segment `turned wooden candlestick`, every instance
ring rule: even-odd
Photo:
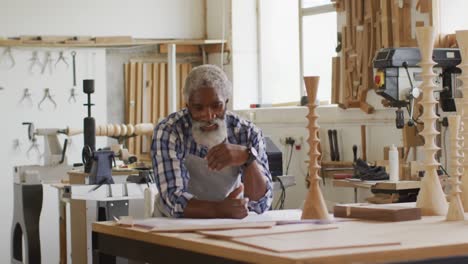
[[[460,124],[460,116],[458,115],[448,116],[449,131],[450,141],[450,164],[448,172],[450,176],[450,184],[451,188],[449,208],[447,213],[446,220],[451,221],[455,221],[464,220],[464,211],[460,195],[461,191],[460,186],[460,181],[459,181],[461,174],[460,170],[461,164],[459,160],[461,156],[459,152],[459,139],[458,135]]]
[[[320,168],[319,161],[320,152],[318,150],[319,141],[318,132],[319,127],[317,123],[318,116],[316,113],[317,104],[315,103],[317,94],[319,78],[318,76],[311,76],[309,77],[304,77],[304,80],[307,92],[309,112],[307,116],[309,123],[308,125],[309,135],[308,141],[310,149],[308,154],[309,156],[309,177],[310,185],[303,209],[301,219],[332,219],[333,217],[328,212],[320,187],[319,183],[321,179],[319,176],[319,172]]]
[[[463,83],[461,90],[464,97],[460,99],[459,106],[461,107],[457,107],[457,112],[461,115],[460,130],[460,138],[462,138],[462,142],[461,146],[463,155],[462,154],[463,173],[461,179],[461,186],[460,184],[461,193],[460,195],[464,210],[464,212],[468,212],[468,30],[464,30],[460,31],[456,31],[456,35],[457,41],[460,51],[462,60],[458,67],[462,70],[461,74],[459,78]]]
[[[434,61],[432,60],[433,48],[435,37],[433,27],[417,27],[416,34],[421,56],[421,60],[419,65],[422,69],[421,75],[422,81],[421,88],[423,92],[423,96],[421,101],[424,111],[421,117],[424,124],[424,129],[420,134],[425,138],[424,149],[425,157],[424,162],[425,174],[422,180],[420,190],[417,199],[416,206],[420,208],[423,215],[447,215],[448,206],[437,172],[437,170],[440,165],[435,157],[436,152],[440,149],[435,142],[436,137],[439,133],[435,126],[438,118],[435,113],[435,109],[437,102],[434,97],[433,91],[436,86],[433,81],[436,75],[433,71]]]

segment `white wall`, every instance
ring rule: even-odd
[[[118,0],[101,0],[97,1],[89,0],[72,1],[50,0],[37,1],[27,0],[0,0],[0,25],[4,25],[0,28],[0,36],[39,35],[71,35],[98,36],[129,35],[140,38],[203,38],[204,30],[204,24],[202,14],[202,0],[136,0],[132,1]]]
[[[52,52],[52,56],[56,59],[59,51],[64,51],[66,58],[71,62],[70,49],[61,49],[13,48],[12,52],[17,64],[14,68],[8,70],[5,63],[0,68],[0,83],[5,89],[0,92],[0,109],[2,113],[2,131],[0,135],[0,157],[2,161],[0,168],[4,175],[0,187],[1,198],[0,203],[4,216],[0,219],[0,234],[4,239],[0,240],[0,263],[8,263],[10,259],[10,238],[13,210],[13,166],[32,164],[42,164],[38,154],[33,151],[27,157],[27,152],[31,144],[28,139],[26,126],[20,124],[27,121],[35,123],[36,128],[65,128],[69,126],[73,128],[81,128],[87,110],[83,105],[86,99],[82,91],[82,79],[91,77],[95,77],[95,92],[91,98],[96,105],[92,111],[97,123],[106,123],[107,115],[106,94],[106,68],[105,49],[74,49],[77,53],[76,57],[77,73],[77,103],[68,104],[69,91],[72,86],[72,72],[71,67],[67,69],[63,64],[58,64],[57,68],[53,67],[53,74],[49,74],[48,70],[43,74],[39,73],[39,68],[35,68],[34,73],[29,73],[30,59],[33,51],[37,51],[42,60],[46,51]],[[58,200],[57,189],[46,186],[44,190],[44,200],[40,223],[42,258],[42,263],[57,263],[59,257]],[[68,163],[81,162],[81,151],[83,144],[83,135],[78,135],[71,138],[71,144],[68,149]],[[38,103],[44,96],[43,88],[50,88],[54,99],[58,105],[56,110],[48,100],[43,103],[43,110],[38,110]],[[24,88],[29,88],[32,94],[32,106],[27,100],[20,103]],[[42,153],[44,146],[42,137],[38,137],[39,148]],[[96,146],[103,146],[106,139],[99,139]],[[19,148],[14,148],[14,141],[21,143]],[[60,140],[62,144],[65,138],[61,136]],[[0,48],[1,53],[4,48]]]

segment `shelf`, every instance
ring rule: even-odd
[[[193,39],[134,39],[131,41],[108,43],[89,43],[90,41],[83,41],[87,43],[63,43],[50,41],[34,40],[28,40],[26,44],[22,40],[16,39],[0,39],[0,46],[9,47],[91,47],[104,47],[102,48],[111,47],[122,47],[143,46],[158,45],[163,44],[167,45],[171,44],[182,45],[212,45],[226,43],[226,40],[215,40]]]

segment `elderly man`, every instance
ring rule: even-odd
[[[226,110],[226,105],[232,92],[232,86],[226,75],[219,67],[212,65],[203,65],[193,69],[187,77],[184,89],[184,95],[188,107],[171,114],[155,127],[151,149],[154,171],[159,194],[156,200],[156,208],[162,215],[170,217],[201,218],[245,218],[250,210],[261,214],[270,207],[272,200],[272,182],[269,170],[264,140],[261,131],[251,123]]]

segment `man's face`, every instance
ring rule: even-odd
[[[210,148],[224,141],[227,135],[226,125],[224,120],[227,100],[223,99],[216,91],[213,87],[204,87],[197,90],[191,94],[187,106],[192,118],[192,130],[195,141]]]

